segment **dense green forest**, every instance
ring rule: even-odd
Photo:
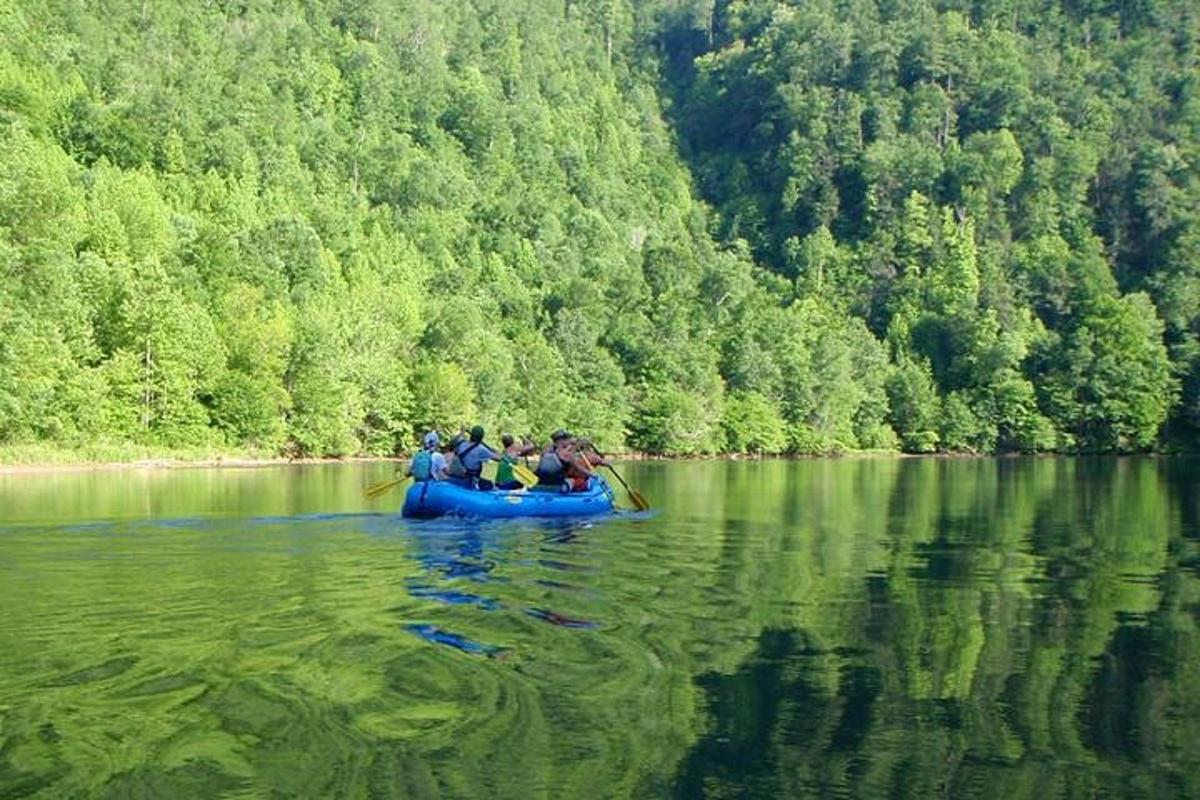
[[[1200,11],[1188,0],[1032,2],[691,0],[469,0],[211,0],[201,3],[0,0],[0,445],[122,443],[319,455],[402,452],[422,429],[475,422],[539,436],[560,425],[590,432],[605,446],[672,454],[730,451],[1123,451],[1192,446],[1200,423]]]

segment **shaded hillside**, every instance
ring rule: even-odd
[[[719,209],[721,239],[746,239],[758,261],[794,284],[799,298],[818,297],[863,320],[887,343],[896,369],[889,386],[895,428],[910,449],[1137,448],[1151,446],[1168,412],[1178,434],[1188,435],[1199,419],[1197,337],[1200,328],[1200,109],[1197,62],[1200,15],[1193,3],[1169,1],[1142,3],[796,2],[706,0],[671,6],[657,40],[682,142],[703,192]]]

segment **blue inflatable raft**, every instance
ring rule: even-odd
[[[487,518],[542,517],[572,517],[611,513],[615,507],[612,489],[603,478],[596,476],[591,479],[587,491],[569,492],[526,490],[507,491],[497,490],[481,491],[468,488],[450,481],[431,481],[412,484],[407,491],[401,514],[406,517],[424,518],[453,515]]]

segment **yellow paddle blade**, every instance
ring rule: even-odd
[[[628,491],[629,496],[637,510],[642,511],[649,510],[650,504],[646,498],[636,489],[629,488]]]
[[[399,478],[395,478],[373,484],[365,489],[364,494],[367,498],[372,498],[384,493],[407,479],[407,476]]]
[[[535,473],[523,464],[517,463],[513,465],[513,473],[516,479],[521,482],[524,486],[528,487],[537,483],[538,479]]]

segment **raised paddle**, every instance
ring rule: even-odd
[[[648,501],[638,490],[631,488],[617,471],[609,462],[605,464],[625,489],[637,510],[642,511],[649,510],[650,506]],[[607,456],[590,444],[588,446],[607,462]]]

